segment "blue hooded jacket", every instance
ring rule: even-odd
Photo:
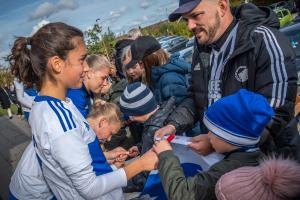
[[[191,65],[183,60],[179,58],[179,53],[176,53],[171,56],[170,60],[167,64],[160,66],[156,66],[152,67],[151,76],[152,85],[151,88],[155,96],[156,100],[160,103],[167,100],[172,96],[175,96],[175,101],[177,105],[187,96],[187,88],[188,88],[191,69]]]

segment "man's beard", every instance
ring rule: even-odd
[[[195,36],[200,32],[203,31],[205,32],[208,38],[206,41],[200,41],[200,39],[197,39],[199,44],[201,45],[205,45],[212,44],[214,41],[215,43],[214,39],[219,28],[221,23],[221,20],[217,12],[216,11],[215,18],[215,23],[211,26],[208,27],[208,30],[205,29],[204,26],[198,25],[197,23],[197,26],[191,31],[193,32]]]

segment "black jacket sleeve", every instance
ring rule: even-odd
[[[186,97],[188,98],[184,99],[182,103],[176,107],[169,117],[166,121],[166,124],[170,124],[175,126],[176,130],[176,134],[180,134],[189,129],[193,127],[194,123],[197,121],[197,117],[196,108],[194,103],[194,99],[191,97]]]
[[[297,90],[297,74],[296,69],[295,54],[287,38],[281,33],[278,30],[265,27],[261,27],[256,30],[254,34],[254,40],[256,47],[255,59],[256,63],[255,76],[255,91],[265,96],[268,100],[275,111],[275,115],[267,127],[267,131],[271,134],[274,139],[277,135],[293,117],[294,113],[294,106]]]
[[[175,106],[175,97],[173,96],[166,101],[162,103],[160,107],[144,124],[144,128],[142,138],[142,145],[141,154],[143,154],[150,149],[151,149],[154,143],[154,135],[157,130],[163,126],[167,118],[173,110]]]

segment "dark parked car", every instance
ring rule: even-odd
[[[191,47],[188,47],[179,51],[178,50],[179,56],[180,58],[191,64],[192,63],[192,59],[194,47],[193,46],[189,46]]]
[[[287,26],[279,30],[287,36],[291,44],[295,51],[296,55],[296,63],[298,74],[298,85],[300,85],[300,23],[296,23],[289,26]]]
[[[299,14],[294,18],[293,23],[300,23],[300,14]]]
[[[189,47],[194,45],[195,38],[193,37],[186,43],[186,47]]]
[[[186,47],[186,43],[188,42],[188,39],[181,37],[176,38],[172,39],[169,43],[168,48],[166,48],[167,51],[171,53],[178,51]]]
[[[292,13],[297,12],[296,4],[295,1],[291,0],[289,1],[281,1],[270,5],[271,9],[275,10],[278,9],[283,9],[281,8],[287,9]]]

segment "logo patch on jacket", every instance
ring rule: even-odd
[[[240,82],[244,82],[248,80],[248,71],[247,66],[240,66],[240,68],[239,66],[235,72],[235,76],[236,80]]]
[[[201,69],[200,64],[201,63],[197,63],[197,65],[195,66],[193,70],[195,71],[199,71]]]

